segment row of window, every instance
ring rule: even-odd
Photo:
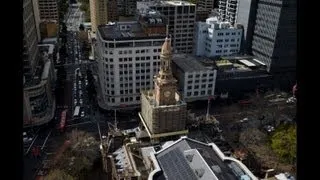
[[[219,48],[225,47],[223,48],[229,47],[229,44],[220,45],[222,44],[216,46]],[[230,44],[230,47],[239,47],[239,44]]]
[[[176,28],[185,28],[190,27],[188,28],[193,28],[195,26],[192,24],[188,25],[189,26],[185,25],[177,25]]]
[[[227,33],[219,33],[216,35],[221,36],[226,35],[226,36],[230,35],[230,32],[225,32]],[[231,35],[236,35],[236,32],[232,32]],[[240,35],[240,32],[238,32],[238,35]]]
[[[223,42],[223,39],[217,39],[216,42],[219,42],[217,43],[222,42]],[[235,39],[230,39],[230,42],[235,42]],[[229,42],[229,39],[225,39],[224,38],[225,42]],[[238,43],[240,39],[238,37],[237,41]]]
[[[191,81],[193,80],[189,80],[188,83],[188,84],[192,84],[193,82],[196,83],[200,83],[200,80],[196,79],[198,80]],[[202,79],[201,81],[202,83],[206,83],[207,81],[207,79]],[[208,82],[212,82],[213,80],[214,79],[209,79]],[[204,85],[205,87],[205,84]]]
[[[136,42],[124,42],[110,43],[106,43],[103,45],[107,48],[117,48],[134,47],[143,47],[158,46],[162,45],[164,42],[164,40],[158,40],[160,41],[155,41],[151,42],[153,41]]]
[[[202,88],[206,88],[207,85],[205,84],[201,85],[202,86],[198,85],[194,85],[193,89],[199,89],[201,87]],[[214,86],[212,84],[208,84],[208,88],[212,88]],[[188,86],[187,89],[190,90],[192,89],[192,86]],[[211,83],[213,81],[211,78],[211,81],[209,80]]]
[[[200,74],[189,74],[188,77],[189,79],[195,77],[196,78],[200,78]],[[211,73],[210,72],[209,77],[213,77],[213,73]],[[207,74],[202,74],[202,77],[207,77]]]
[[[177,21],[177,23],[194,23],[194,21],[192,20],[186,21],[188,20],[183,20],[185,21]]]
[[[191,92],[187,92],[187,96],[192,96],[205,95],[211,95],[212,94],[212,90],[208,90],[208,91],[194,91],[193,93]],[[207,92],[207,94],[205,93]]]
[[[134,98],[132,97],[122,97],[124,98],[120,98],[120,102],[132,102]],[[141,100],[140,99],[140,96],[136,96],[135,99],[137,101]]]
[[[226,50],[221,51],[223,50],[216,50],[216,53],[223,53],[221,52],[227,53],[229,51],[225,49]],[[238,50],[236,49],[230,49],[229,52],[238,52]]]

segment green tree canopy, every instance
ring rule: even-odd
[[[291,163],[295,162],[296,158],[296,127],[295,125],[291,125],[289,126],[284,126],[278,129],[273,135],[271,139],[271,146],[273,150],[281,159],[281,160],[286,161]]]

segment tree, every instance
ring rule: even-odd
[[[296,159],[296,129],[295,125],[286,125],[288,126],[283,126],[278,129],[273,135],[271,139],[271,146],[273,150],[281,159],[281,160],[286,161],[290,163],[294,163]]]
[[[46,175],[45,180],[75,180],[75,178],[74,178],[70,175],[64,171],[59,169],[53,169],[55,170],[51,170],[47,176]]]
[[[66,173],[67,173],[74,177],[82,177],[89,173],[88,172],[93,166],[94,162],[99,158],[100,154],[99,149],[99,145],[98,141],[95,140],[93,136],[92,136],[86,132],[82,131],[74,130],[71,133],[67,134],[67,136],[71,143],[70,146],[63,154],[56,166],[61,169],[64,169]]]

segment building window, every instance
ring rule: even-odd
[[[195,85],[194,88],[195,89],[199,89],[199,85]]]
[[[192,86],[188,86],[187,88],[188,90],[192,89]]]
[[[199,91],[195,91],[194,94],[194,96],[198,96],[199,93],[197,92]]]
[[[202,87],[200,88],[206,88],[206,85],[204,84],[200,86]]]
[[[140,96],[137,96],[136,99],[138,102],[140,100]]]
[[[205,95],[205,91],[201,91],[201,95]]]

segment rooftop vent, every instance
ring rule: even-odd
[[[213,165],[212,168],[212,170],[216,173],[221,173],[221,168],[217,165]]]
[[[205,170],[201,168],[202,169],[195,169],[195,174],[200,178],[204,175],[205,171]]]
[[[186,159],[190,162],[192,162],[194,154],[188,154],[187,156],[186,154]]]

